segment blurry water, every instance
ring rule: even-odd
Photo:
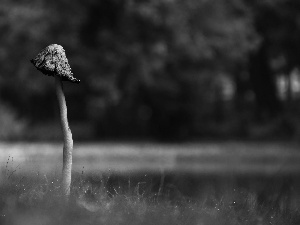
[[[125,173],[128,172],[158,172],[162,171],[173,172],[184,172],[198,174],[261,175],[269,175],[300,174],[300,153],[298,146],[289,144],[279,143],[252,143],[226,142],[224,143],[170,144],[110,143],[75,143],[73,158],[73,170],[76,172],[108,171],[108,170]],[[41,173],[46,173],[54,170],[61,171],[62,159],[62,144],[52,143],[0,143],[0,164],[2,168],[11,170],[15,169],[19,173],[31,171],[37,171]]]

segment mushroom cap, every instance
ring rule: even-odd
[[[35,58],[30,60],[31,63],[40,71],[44,74],[49,76],[53,76],[55,75],[60,76],[63,81],[69,81],[74,83],[78,83],[81,81],[73,77],[73,73],[71,72],[71,68],[66,57],[65,51],[61,45],[56,44],[52,44],[41,50],[41,51]]]

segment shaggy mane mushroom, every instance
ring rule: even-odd
[[[63,86],[62,81],[69,81],[74,83],[78,83],[81,81],[74,77],[67,59],[66,56],[65,51],[61,45],[51,44],[41,51],[34,59],[30,60],[36,68],[44,74],[50,76],[54,76],[55,80],[56,93],[59,105],[61,125],[64,139],[63,156],[62,184],[62,190],[67,199],[70,194],[71,175],[72,165],[72,160],[73,142],[71,130],[70,130],[67,117],[67,108],[65,98],[63,91]]]

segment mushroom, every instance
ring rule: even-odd
[[[63,91],[63,86],[62,81],[69,81],[74,83],[78,83],[81,81],[74,77],[67,59],[66,56],[65,51],[62,46],[55,44],[51,44],[41,51],[34,59],[30,60],[36,68],[44,74],[50,76],[54,76],[55,80],[56,93],[59,105],[61,125],[64,140],[63,155],[62,185],[62,190],[67,199],[70,194],[71,175],[72,165],[72,159],[73,143],[72,134],[68,124],[67,113],[67,108],[65,98]]]

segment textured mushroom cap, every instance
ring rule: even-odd
[[[41,51],[35,58],[30,60],[36,68],[44,74],[49,76],[53,76],[55,75],[60,76],[63,81],[70,81],[75,83],[79,83],[81,81],[73,77],[69,63],[68,65],[68,60],[66,57],[65,51],[61,45],[53,44],[51,44]]]

